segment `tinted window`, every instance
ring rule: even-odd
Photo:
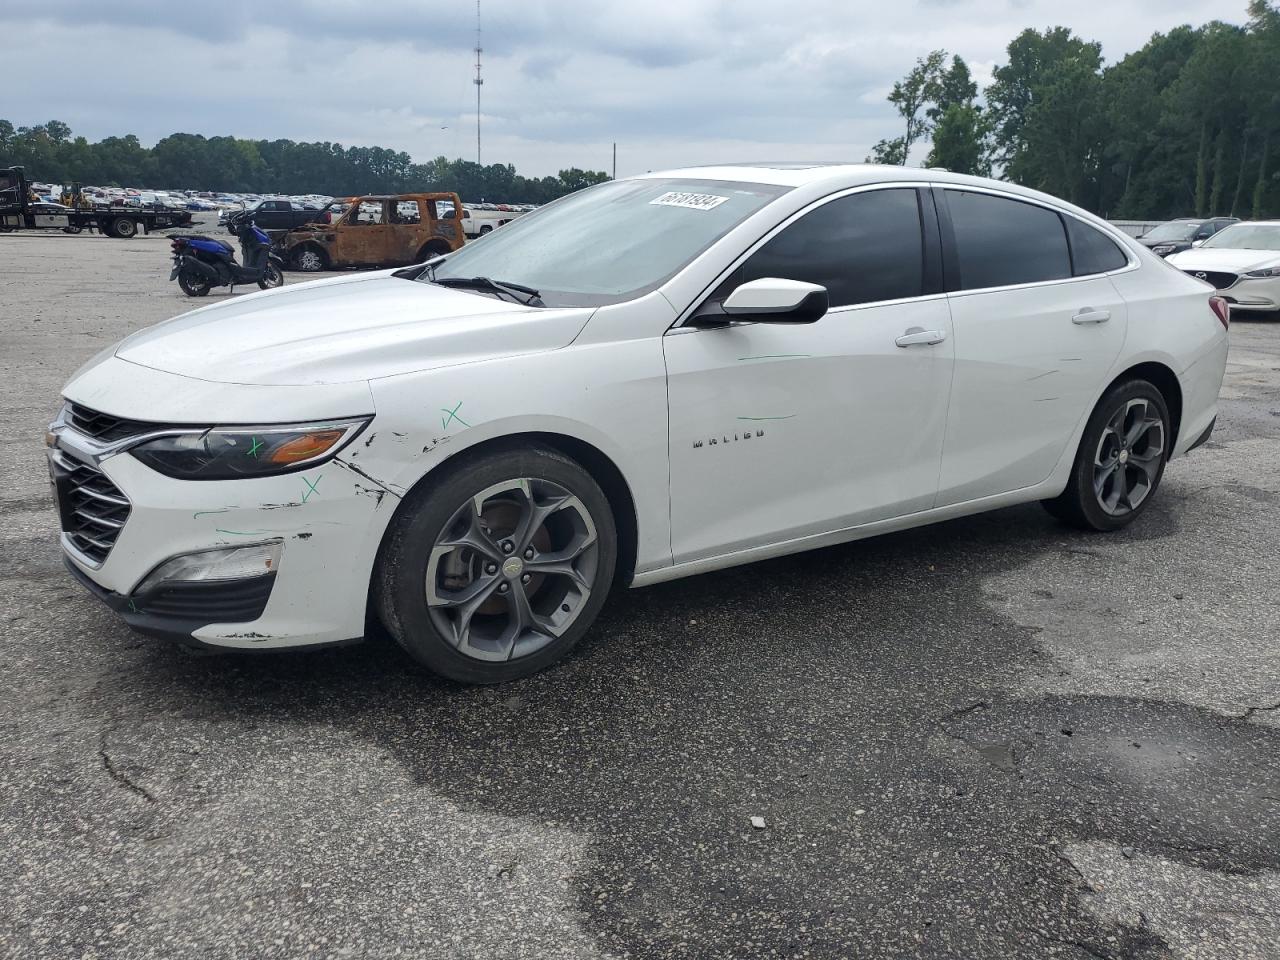
[[[1090,275],[1120,269],[1127,265],[1128,261],[1127,257],[1114,241],[1099,231],[1070,216],[1065,216],[1070,242],[1075,276]]]
[[[832,307],[918,296],[923,293],[923,244],[917,195],[914,189],[889,189],[851,195],[826,203],[784,229],[753,254],[717,293],[724,296],[743,282],[768,277],[812,282],[827,287]]]
[[[961,289],[974,289],[1063,279],[1072,275],[1064,226],[1056,212],[1030,204],[983,194],[947,190],[947,195],[958,253]]]

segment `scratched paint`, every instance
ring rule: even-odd
[[[757,422],[760,421],[775,421],[788,420],[793,418],[797,415],[793,415],[760,417],[751,417],[743,416],[737,417],[737,420]]]
[[[779,355],[761,355],[742,357],[737,358],[739,362],[764,360],[783,359],[789,359],[812,358],[811,354],[783,354]]]

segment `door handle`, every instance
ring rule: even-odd
[[[1098,324],[1107,322],[1111,316],[1110,311],[1106,310],[1097,310],[1086,307],[1071,317],[1072,322],[1079,325],[1092,324]]]
[[[902,335],[895,339],[896,346],[903,348],[914,345],[930,345],[940,343],[946,339],[946,332],[939,330],[925,330],[919,327],[911,327]]]

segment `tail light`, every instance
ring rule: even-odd
[[[1230,317],[1230,309],[1228,301],[1225,298],[1217,296],[1213,296],[1209,298],[1209,305],[1214,314],[1225,329],[1229,327]]]

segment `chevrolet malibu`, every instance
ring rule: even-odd
[[[279,648],[353,641],[377,618],[417,661],[450,678],[484,684],[522,676],[561,659],[585,634],[614,584],[635,587],[1034,500],[1084,530],[1112,531],[1131,523],[1151,504],[1167,462],[1210,437],[1227,353],[1227,305],[1094,216],[1047,195],[988,180],[896,166],[784,165],[702,167],[608,182],[538,209],[478,243],[412,268],[319,280],[214,304],[134,334],[73,375],[47,437],[68,569],[137,630],[211,648]]]

